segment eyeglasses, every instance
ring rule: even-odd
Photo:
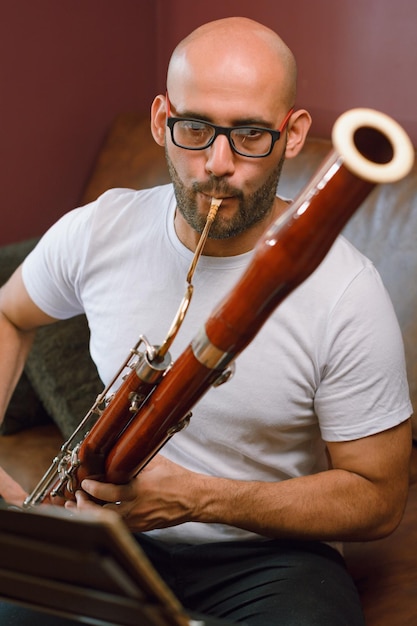
[[[242,156],[253,158],[266,157],[271,153],[274,145],[279,139],[293,112],[293,107],[286,115],[279,129],[275,130],[253,126],[222,127],[202,120],[171,116],[171,105],[167,94],[167,125],[170,130],[173,143],[178,147],[190,150],[203,150],[212,145],[218,135],[226,135],[233,151]]]

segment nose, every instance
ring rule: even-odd
[[[233,174],[235,170],[235,154],[230,145],[227,136],[223,135],[218,135],[207,151],[207,158],[205,167],[207,172],[212,175],[219,177]]]

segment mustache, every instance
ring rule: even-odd
[[[211,177],[212,178],[205,182],[197,182],[193,183],[192,188],[194,192],[199,192],[214,197],[222,196],[225,197],[230,196],[234,196],[239,198],[243,198],[243,194],[241,190],[237,188],[232,186],[224,179],[220,179]]]

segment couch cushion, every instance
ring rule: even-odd
[[[40,329],[39,330],[26,364],[25,371],[33,387],[46,410],[60,429],[65,438],[71,434],[92,405],[103,387],[88,351],[89,337],[89,330],[85,316],[81,315]]]
[[[170,179],[164,153],[164,149],[153,140],[151,133],[149,116],[136,113],[123,113],[116,117],[110,128],[106,138],[97,158],[94,168],[81,200],[82,205],[95,199],[108,189],[115,187],[142,189],[168,183]]]

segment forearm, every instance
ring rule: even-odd
[[[341,541],[374,539],[390,533],[400,520],[400,513],[393,513],[392,501],[387,502],[382,496],[381,491],[367,479],[343,470],[330,470],[316,475],[292,479],[277,483],[248,482],[214,478],[202,479],[197,487],[199,495],[196,499],[198,504],[193,517],[194,521],[210,523],[223,523],[245,529],[272,538],[289,538],[309,540]],[[401,506],[395,507],[401,512]]]
[[[229,524],[271,537],[277,537],[343,541],[376,539],[392,532],[401,520],[407,498],[411,447],[411,429],[409,420],[389,429],[358,440],[327,444],[332,469],[313,475],[273,483],[233,481],[208,477],[204,479],[194,476],[196,489],[192,498],[197,504],[195,521]]]
[[[278,482],[242,481],[207,476],[189,471],[159,458],[127,485],[111,485],[94,481],[84,481],[82,486],[91,496],[106,502],[122,501],[122,506],[110,505],[123,516],[133,531],[143,531],[174,525],[189,521],[214,524],[225,524],[247,530],[271,538],[287,538],[308,540],[339,541],[375,539],[392,531],[399,518],[393,515],[393,508],[401,510],[401,504],[394,507],[391,498],[384,498],[380,489],[361,476],[339,469]]]
[[[43,325],[51,323],[55,320],[46,314],[34,304],[27,292],[23,282],[21,268],[18,268],[9,280],[0,290],[0,415],[2,420],[4,412],[23,369],[28,354],[32,345],[36,329]]]
[[[1,348],[0,369],[0,421],[2,420],[12,394],[19,379],[32,344],[34,336],[34,332],[20,331],[9,321],[5,315],[0,312],[0,344]]]
[[[411,443],[410,422],[406,421],[388,430],[359,440],[327,444],[333,469],[313,475],[277,482],[243,481],[205,475],[191,471],[158,455],[131,481],[125,485],[116,485],[90,480],[83,481],[82,488],[92,497],[106,503],[120,513],[133,531],[143,531],[172,526],[190,521],[202,523],[225,524],[248,530],[267,537],[330,541],[369,540],[389,534],[400,521],[407,497]],[[96,506],[84,498],[80,492],[78,504],[80,508]]]
[[[34,332],[29,332],[19,331],[8,319],[4,314],[0,312],[0,344],[1,348],[0,357],[0,424],[3,420],[11,397],[21,374],[29,351],[33,341]],[[0,494],[3,499],[10,504],[21,506],[26,495],[22,487],[0,467]]]

